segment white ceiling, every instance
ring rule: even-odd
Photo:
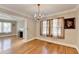
[[[15,12],[22,14],[26,16],[26,15],[30,16],[34,16],[38,9],[37,10],[37,5],[35,4],[1,4],[0,6],[4,7],[10,10],[11,13],[12,11]],[[68,10],[73,9],[78,5],[76,4],[41,4],[40,7],[41,13],[47,15],[48,15],[60,12]]]

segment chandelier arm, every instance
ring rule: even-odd
[[[38,17],[40,17],[40,4],[38,4]]]

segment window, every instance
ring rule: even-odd
[[[64,36],[64,21],[63,20],[65,19],[61,18],[57,18],[59,19],[55,19],[51,20],[51,36],[55,37],[56,38],[63,38]]]
[[[47,21],[42,21],[43,24],[41,24],[42,29],[41,27],[42,33],[41,31],[42,35],[46,35],[51,37],[51,36],[55,38],[64,38],[64,20],[63,22],[64,18],[62,17],[60,18],[49,20],[48,24]],[[48,30],[47,31],[47,29],[48,29]]]
[[[0,21],[0,34],[2,31],[2,23]]]
[[[8,33],[11,32],[11,23],[5,22],[3,22],[3,31],[4,33]]]
[[[41,21],[41,35],[46,36],[50,35],[49,34],[49,21],[47,20],[43,20],[45,21]]]
[[[12,28],[12,24],[9,22],[0,22],[0,33],[10,33],[12,29],[10,28]]]

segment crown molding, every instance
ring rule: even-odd
[[[11,15],[15,15],[15,16],[23,17],[23,18],[32,18],[29,16],[17,11],[8,8],[1,5],[0,5],[0,9],[10,12],[10,13],[7,13],[7,14],[9,14],[9,15],[11,14]],[[3,11],[0,11],[4,13]],[[5,13],[6,13],[6,12]]]
[[[57,15],[63,14],[76,11],[78,10],[75,8],[73,9],[72,9],[60,12],[48,15],[47,17],[49,17]]]
[[[67,10],[60,12],[55,13],[45,16],[48,17],[49,17],[57,15],[63,14],[71,12],[75,12],[79,9],[79,5],[78,4],[75,8],[68,10]]]
[[[77,11],[79,9],[79,5],[78,4],[75,8]]]

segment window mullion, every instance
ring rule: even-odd
[[[51,29],[50,24],[50,20],[48,20],[48,36],[50,36],[50,27]]]
[[[2,22],[2,34],[3,32],[4,27],[3,24],[5,22]]]

